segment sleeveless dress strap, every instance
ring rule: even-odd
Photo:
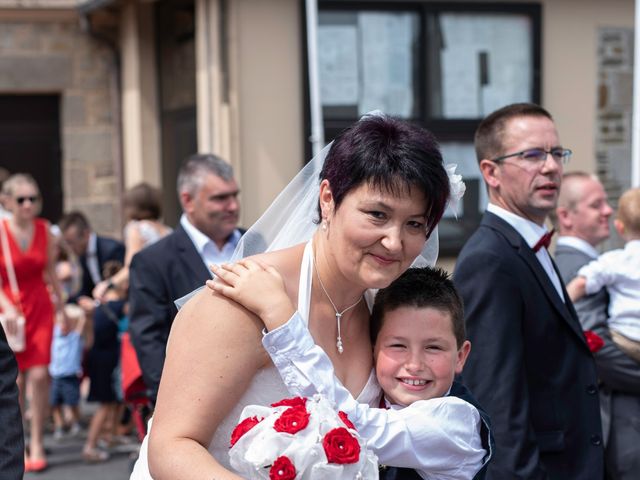
[[[312,286],[314,258],[312,240],[309,240],[306,245],[304,251],[301,264],[298,294],[298,304],[297,309],[305,323],[308,326],[310,311],[310,306]]]

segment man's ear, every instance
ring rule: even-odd
[[[193,205],[193,198],[191,194],[189,192],[185,191],[181,191],[179,197],[180,202],[182,209],[185,213],[191,213]]]
[[[555,211],[557,219],[558,225],[562,227],[566,230],[570,229],[572,225],[570,214],[570,210],[566,207],[562,206],[558,206]]]
[[[500,184],[500,170],[499,165],[493,161],[486,159],[482,159],[479,164],[480,171],[487,186],[494,189],[498,188]]]
[[[325,178],[320,185],[319,200],[322,216],[321,220],[325,219],[330,220],[334,210],[335,204],[329,181]]]

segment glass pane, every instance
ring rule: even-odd
[[[445,218],[461,218],[469,215],[473,217],[481,215],[485,211],[488,201],[488,197],[476,158],[474,146],[472,142],[441,142],[440,145],[445,164],[457,164],[456,173],[460,174],[467,185],[467,190],[464,197],[459,203],[457,210],[455,212],[448,208],[445,213]],[[464,204],[469,205],[469,200],[473,200],[474,210],[470,212],[465,212],[464,208]],[[470,188],[470,182],[476,182],[478,188]],[[469,197],[472,196],[476,196],[475,200]]]
[[[532,49],[532,29],[531,20],[527,15],[504,13],[443,13],[429,19],[427,36],[429,65],[430,99],[431,117],[446,119],[471,119],[480,118],[509,103],[532,101],[533,68]]]
[[[418,49],[419,17],[417,13],[405,12],[349,11],[334,11],[327,10],[319,12],[318,46],[321,99],[325,119],[354,119],[369,111],[378,109],[390,114],[405,118],[412,118],[418,115],[419,95],[415,90],[417,70],[416,61]]]

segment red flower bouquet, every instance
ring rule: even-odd
[[[336,411],[327,399],[319,395],[309,398],[296,398],[279,401],[268,407],[250,405],[243,410],[238,426],[233,431],[229,455],[231,465],[243,478],[273,480],[378,479],[377,457],[370,451],[345,413]]]

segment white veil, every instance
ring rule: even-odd
[[[326,157],[333,143],[332,141],[298,173],[282,191],[262,215],[247,231],[240,240],[230,260],[232,262],[252,255],[286,248],[310,240],[318,226],[317,206],[319,197],[320,175]],[[412,263],[412,267],[434,266],[437,259],[439,247],[438,228],[435,227],[420,253]],[[450,197],[450,204],[458,200],[464,192],[464,186],[459,175],[455,175],[455,164],[446,166],[452,186],[451,191],[455,197]],[[179,309],[198,289],[175,301]],[[366,115],[375,115],[379,112],[373,112]]]

